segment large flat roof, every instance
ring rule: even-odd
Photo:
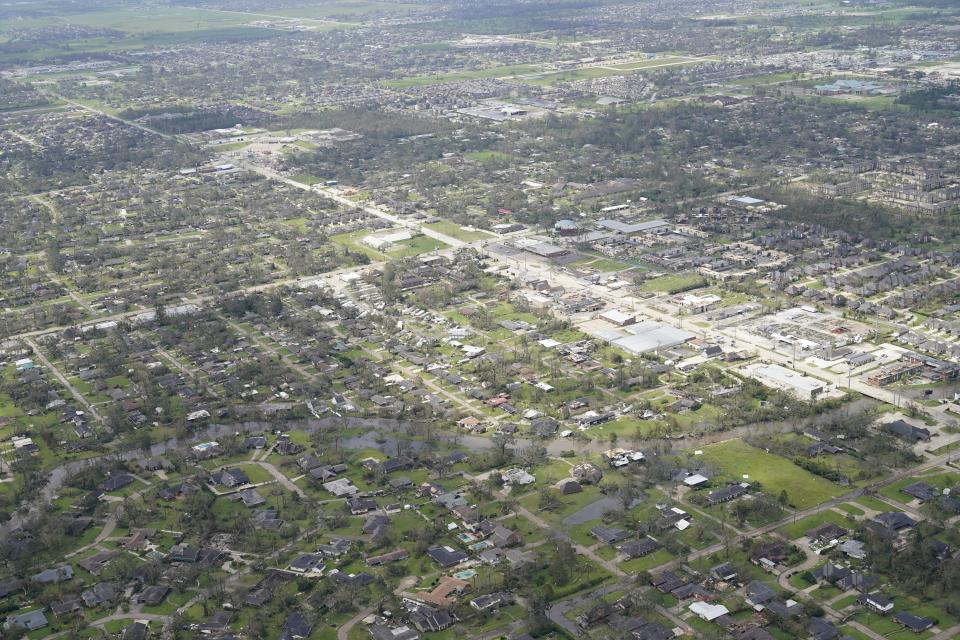
[[[655,322],[648,321],[626,327],[625,330],[631,334],[613,341],[613,344],[622,348],[631,353],[637,354],[651,352],[661,348],[665,348],[682,344],[694,338],[695,335],[689,332]]]
[[[616,232],[628,234],[638,233],[666,227],[670,225],[666,220],[659,219],[630,224],[615,220],[604,219],[597,222],[598,225]]]
[[[761,381],[766,380],[776,385],[792,388],[808,396],[812,393],[823,389],[824,383],[814,378],[797,373],[779,365],[773,364],[769,365],[757,365],[746,370]]]

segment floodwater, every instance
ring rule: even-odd
[[[102,455],[83,460],[68,461],[50,471],[47,482],[29,503],[11,515],[11,519],[0,526],[0,533],[7,533],[23,525],[39,515],[42,509],[51,502],[71,477],[83,469],[105,461],[131,461],[159,456],[172,451],[184,450],[197,443],[236,433],[253,434],[269,431],[274,426],[266,422],[247,422],[228,424],[212,424],[186,438],[173,438],[154,444],[150,448]],[[359,418],[327,419],[290,422],[288,428],[312,432],[318,429],[335,428],[370,428],[366,433],[342,439],[339,445],[348,450],[373,449],[391,456],[396,455],[399,440],[382,432],[397,431],[407,424],[396,420],[376,418]],[[761,432],[785,432],[806,424],[807,420],[800,421],[784,420],[677,439],[677,448],[692,448],[727,439],[742,437]],[[558,438],[548,441],[538,441],[517,437],[515,446],[520,448],[532,445],[543,446],[551,456],[558,456],[565,451],[598,453],[609,449],[611,445],[605,440],[575,440]],[[810,419],[815,424],[822,424],[834,417],[868,410],[878,405],[877,401],[861,398],[832,411]],[[465,434],[456,436],[461,447],[473,451],[484,451],[493,448],[493,442],[487,437]],[[609,506],[603,501],[616,499],[604,498],[567,517],[580,520],[564,524],[576,524],[599,518],[604,514],[590,515]],[[431,445],[421,440],[403,439],[402,446],[405,451],[420,452],[431,449]],[[622,508],[618,500],[616,508]]]

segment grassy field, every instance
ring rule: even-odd
[[[0,60],[40,60],[68,52],[72,54],[142,49],[151,46],[162,46],[195,42],[237,41],[270,37],[287,33],[279,30],[250,25],[253,21],[263,20],[262,16],[247,13],[154,5],[150,6],[100,8],[86,11],[75,11],[54,15],[34,15],[0,23],[0,40],[14,28],[21,29],[60,27],[83,27],[109,29],[122,33],[121,37],[102,37],[70,39],[35,48],[27,52],[10,52],[0,55]]]
[[[760,482],[767,493],[777,497],[781,491],[786,491],[791,505],[799,509],[804,509],[824,502],[843,492],[841,488],[826,480],[810,473],[785,459],[753,447],[740,440],[730,440],[708,446],[703,449],[703,460],[726,473],[735,480],[740,480],[744,474],[749,476],[749,482]]]
[[[442,221],[424,225],[425,227],[454,238],[467,242],[484,239],[492,237],[490,233],[477,229],[473,229],[464,227],[449,221]]]
[[[520,65],[510,65],[473,70],[468,70],[431,75],[408,77],[384,82],[385,86],[400,88],[416,87],[447,83],[463,80],[485,78],[498,78],[538,72],[538,68],[531,65],[522,64]]]
[[[852,105],[861,106],[870,111],[894,109],[904,111],[908,110],[908,107],[897,103],[895,96],[851,96],[821,97],[818,99],[828,103]]]
[[[532,84],[547,85],[551,85],[561,83],[566,83],[581,80],[623,75],[630,75],[632,71],[621,70],[609,68],[591,67],[549,73],[545,73],[531,80]]]
[[[902,489],[912,484],[920,482],[933,486],[939,489],[949,488],[955,486],[960,478],[960,474],[954,473],[944,473],[942,474],[923,476],[915,476],[903,479],[893,483],[881,489],[880,493],[886,497],[901,503],[909,503],[915,499],[911,496],[902,492]]]
[[[126,37],[117,38],[99,37],[64,41],[62,44],[40,47],[24,52],[15,51],[0,54],[0,62],[20,62],[41,61],[53,57],[62,56],[66,53],[77,54],[108,53],[112,52],[141,50],[146,48],[201,43],[234,42],[264,39],[288,33],[280,30],[258,27],[237,26],[217,29],[200,29],[193,31],[163,32],[151,32],[132,34]]]
[[[354,252],[365,254],[373,260],[380,261],[388,259],[388,256],[377,251],[361,242],[362,238],[372,233],[372,231],[366,230],[360,230],[354,232],[334,235],[329,238],[333,242],[345,246]]]
[[[464,154],[465,158],[479,162],[506,162],[516,159],[513,155],[499,151],[493,150],[483,150],[479,151],[474,151]]]
[[[658,67],[670,65],[687,64],[697,62],[699,60],[690,58],[674,56],[666,56],[661,58],[652,58],[644,60],[637,60],[625,63],[608,65],[610,68],[627,71],[633,71],[653,67]]]
[[[409,2],[392,2],[388,0],[322,0],[311,2],[305,2],[299,6],[270,8],[269,13],[273,15],[297,18],[305,18],[343,20],[368,18],[378,14],[397,13],[405,13],[425,7],[425,5]]]
[[[666,292],[673,291],[700,283],[706,284],[706,281],[699,274],[691,273],[676,274],[666,275],[646,281],[640,286],[640,290],[654,292]]]
[[[259,18],[255,15],[233,12],[224,12],[190,8],[153,5],[138,7],[116,7],[18,19],[8,24],[21,29],[71,25],[112,29],[132,34],[153,33],[173,33],[191,31],[217,29],[245,25]]]
[[[297,174],[299,175],[290,176],[292,180],[308,185],[312,185],[322,183],[325,179],[314,176],[305,174]]]
[[[803,77],[803,75],[791,72],[779,72],[777,73],[763,74],[745,77],[725,83],[728,86],[739,86],[748,87],[784,83],[794,81]]]
[[[582,268],[589,268],[601,272],[606,272],[621,271],[627,269],[629,265],[618,261],[603,257],[594,257],[590,256],[585,259],[572,263],[571,266]]]
[[[424,236],[419,236],[397,243],[393,247],[387,250],[389,256],[395,258],[409,257],[418,255],[447,247],[445,243],[430,237]]]

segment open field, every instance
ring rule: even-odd
[[[490,233],[477,229],[469,229],[455,223],[447,221],[441,221],[424,225],[425,227],[466,242],[485,239],[492,237]]]
[[[627,71],[632,71],[665,66],[695,63],[700,61],[700,59],[677,56],[666,56],[662,57],[657,57],[644,60],[637,60],[624,63],[605,65],[610,68]]]
[[[735,481],[760,482],[764,491],[773,496],[778,496],[781,491],[786,491],[791,505],[799,509],[804,509],[826,501],[842,493],[842,488],[795,465],[788,460],[755,448],[739,440],[730,440],[704,447],[702,460],[723,471]]]
[[[644,282],[640,287],[641,291],[662,292],[669,292],[696,286],[701,283],[706,284],[706,282],[699,274],[691,273],[681,273],[658,277]]]
[[[536,66],[525,65],[511,65],[472,70],[467,70],[427,76],[417,76],[385,81],[384,86],[398,88],[426,86],[479,78],[500,78],[523,74],[535,73],[539,70]]]

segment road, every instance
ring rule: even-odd
[[[260,175],[302,190],[319,193],[344,206],[360,210],[389,222],[396,226],[410,229],[442,242],[454,248],[468,247],[481,248],[486,244],[497,240],[481,240],[466,242],[421,225],[418,221],[401,218],[378,207],[357,202],[339,193],[337,189],[306,185],[281,174],[273,169],[238,160],[235,164]],[[636,309],[661,322],[674,326],[683,326],[683,318],[670,315],[657,310],[649,302],[618,292],[607,292],[596,286],[582,281],[550,265],[525,262],[524,270],[538,271],[574,291],[582,290],[586,293],[600,297],[612,305]],[[730,328],[697,327],[687,323],[684,329],[703,337],[719,333],[729,337],[736,346],[744,348],[762,358],[781,364],[787,364],[804,373],[833,383],[839,388],[846,386],[845,375],[825,371],[802,362],[792,363],[792,357],[739,337],[735,330],[732,335]],[[868,397],[898,406],[898,400],[895,394],[885,389],[866,384],[859,380],[850,382],[850,388]],[[54,96],[76,107],[122,122],[146,132],[169,139],[180,139],[174,135],[160,133],[138,123],[123,119],[94,107],[65,99],[61,96]],[[518,267],[518,260],[487,251],[487,257],[509,267]],[[944,408],[937,407],[932,410],[940,418],[947,418]],[[206,301],[213,296],[199,296],[197,301]],[[255,286],[243,291],[254,291]],[[41,333],[51,332],[52,328]],[[122,317],[129,314],[117,314]]]
[[[610,573],[618,577],[624,577],[628,575],[613,562],[603,559],[594,552],[590,548],[578,543],[571,538],[564,532],[556,529],[521,505],[517,504],[516,509],[517,513],[539,528],[549,531],[571,544],[577,553],[586,557],[596,564],[600,566]]]
[[[337,640],[348,640],[349,633],[354,626],[359,623],[368,616],[376,612],[377,608],[373,606],[368,606],[362,610],[337,629]]]
[[[24,342],[30,347],[37,358],[45,368],[53,374],[63,387],[67,389],[77,402],[82,405],[87,412],[101,425],[105,424],[103,416],[97,410],[63,374],[63,373],[48,360],[34,340],[28,337]]]
[[[453,249],[468,247],[482,248],[487,241],[465,242],[441,232],[421,226],[419,222],[401,218],[378,207],[356,202],[332,189],[311,187],[286,177],[268,168],[237,162],[242,166],[269,179],[300,189],[319,193],[344,206],[360,210],[384,220],[395,226],[411,229],[444,243]],[[523,269],[538,272],[571,291],[580,291],[599,296],[611,305],[632,308],[668,325],[681,326],[684,320],[659,311],[648,302],[617,292],[608,292],[551,266],[532,264]],[[735,331],[731,337],[729,329],[699,328],[688,324],[685,329],[702,336],[720,333],[731,338],[734,344],[770,361],[793,366],[804,373],[833,382],[839,387],[844,386],[844,374],[833,374],[800,362],[792,363],[792,358],[756,342],[740,338]],[[24,339],[40,360],[95,418],[102,423],[102,418],[96,410],[45,357],[32,339],[37,336],[60,331],[67,327],[54,327],[15,336]],[[796,513],[781,521],[748,531],[745,535],[751,537],[767,534],[792,521],[815,514],[862,495],[863,490],[857,490],[816,506]],[[612,562],[601,558],[589,548],[571,541],[577,552],[621,579],[629,576]],[[898,473],[872,487],[877,488],[942,464],[949,456],[935,456],[922,465]],[[889,391],[857,381],[850,387],[866,396],[892,404],[896,403],[896,396]],[[570,631],[570,622],[561,616],[558,620],[554,614],[569,609],[571,603],[587,601],[595,592],[556,604],[550,611],[551,619]],[[298,284],[302,279],[291,278],[244,288],[241,292],[248,293]],[[289,489],[302,495],[301,491],[272,465],[257,462]],[[518,505],[517,513],[540,528],[554,530],[547,523],[524,507]],[[690,554],[688,558],[692,560],[721,551],[726,544],[718,543]],[[519,266],[518,260],[486,251],[489,259],[514,268]],[[359,615],[338,630],[338,640],[345,640],[351,627],[367,614]],[[143,312],[134,311],[101,318],[97,322],[129,319]],[[213,300],[216,296],[199,295],[184,303],[200,305]],[[129,125],[154,135],[172,139],[176,136],[161,134],[136,123],[125,121]],[[116,117],[86,105],[70,103],[77,107],[115,119]],[[956,631],[957,627],[940,632],[935,638],[946,640]],[[678,559],[654,569],[661,570],[680,564]],[[683,625],[672,613],[666,612],[675,623]],[[333,272],[321,275],[326,279],[337,274]],[[355,271],[353,267],[337,271]],[[616,588],[608,585],[603,590]],[[570,541],[564,533],[559,534]]]
[[[217,301],[225,295],[241,295],[269,291],[279,288],[305,286],[312,282],[327,278],[333,278],[340,274],[347,273],[379,266],[384,263],[374,263],[370,264],[346,267],[310,276],[284,278],[270,282],[247,286],[225,293],[196,295],[184,298],[177,302],[177,306],[193,305],[199,307],[211,302]],[[130,321],[151,310],[141,308],[135,310],[123,312],[101,317],[79,324],[59,325],[3,336],[3,339],[27,341],[31,339],[56,333],[61,333],[69,329],[90,327],[101,323]]]
[[[444,243],[454,248],[461,248],[471,246],[471,244],[422,225],[419,221],[401,218],[378,207],[357,202],[340,194],[336,189],[321,187],[317,185],[310,186],[287,177],[274,170],[251,163],[237,160],[234,164],[270,179],[275,180],[299,189],[320,194],[346,207],[359,210],[380,218],[398,227],[403,227],[419,233]]]

